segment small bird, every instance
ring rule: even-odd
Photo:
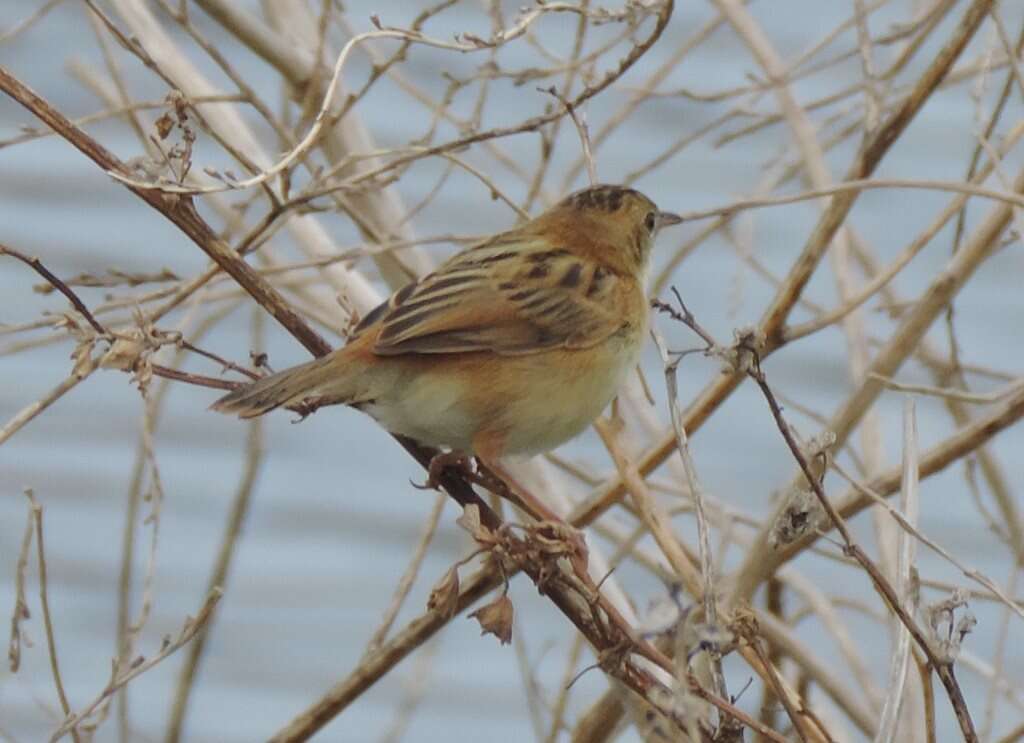
[[[550,450],[581,432],[602,412],[637,361],[647,333],[649,309],[644,283],[652,245],[660,227],[681,221],[677,215],[660,211],[650,199],[634,189],[600,184],[577,192],[525,224],[487,239],[453,256],[434,272],[402,288],[362,318],[343,347],[319,359],[265,377],[216,401],[211,409],[247,418],[261,415],[281,406],[306,411],[331,404],[345,404],[367,413],[389,431],[459,456],[473,454],[491,464],[507,454],[532,454]]]

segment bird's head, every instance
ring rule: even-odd
[[[655,236],[661,227],[680,222],[678,215],[660,211],[648,197],[634,189],[613,185],[597,185],[574,192],[535,220],[545,229],[557,232],[560,239],[573,241],[579,251],[595,254],[596,258],[625,270],[643,271],[646,267]]]

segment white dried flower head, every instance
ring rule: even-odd
[[[786,505],[774,523],[769,535],[769,544],[773,549],[792,543],[806,534],[826,530],[829,525],[828,517],[813,491],[806,488],[794,488],[787,497]]]

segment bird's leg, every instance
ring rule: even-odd
[[[467,479],[473,480],[476,476],[472,468],[470,456],[461,451],[453,450],[446,452],[442,452],[433,456],[428,467],[428,476],[426,482],[421,485],[413,483],[415,488],[427,490],[440,490],[441,481],[446,469],[455,469]]]
[[[478,467],[483,485],[495,493],[509,501],[538,521],[549,521],[562,524],[564,520],[522,486],[515,479],[496,459],[482,454],[477,454]]]
[[[496,494],[508,500],[538,521],[550,521],[561,523],[562,519],[517,482],[516,480],[500,463],[504,448],[504,434],[497,431],[481,431],[473,438],[472,445],[477,459],[479,473],[486,482],[480,483]]]

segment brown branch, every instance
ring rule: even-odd
[[[478,131],[448,142],[421,149],[409,154],[397,157],[387,163],[351,178],[341,185],[335,185],[313,191],[291,203],[295,204],[304,203],[319,196],[354,187],[408,165],[416,160],[462,149],[474,144],[531,131],[536,131],[565,115],[565,110],[561,109],[550,113],[536,116],[509,127],[500,127],[482,132]],[[600,93],[621,77],[655,44],[668,24],[674,9],[674,0],[665,0],[657,15],[654,29],[643,41],[633,46],[615,69],[607,74],[595,85],[587,85],[571,102],[571,107],[576,108]]]
[[[783,688],[777,669],[765,649],[762,640],[754,635],[747,639],[757,656],[768,671],[769,684],[765,686],[773,691],[772,696],[765,699],[779,700],[783,706],[798,736],[803,743],[809,743],[815,736],[807,730],[803,711],[796,708]]]
[[[269,282],[245,262],[199,215],[192,199],[186,196],[161,194],[158,190],[125,187],[172,222],[227,273],[303,345],[316,357],[324,356],[332,350],[326,341],[303,320]],[[99,143],[72,123],[46,101],[0,66],[0,89],[22,105],[105,171],[131,176],[129,168]],[[494,527],[501,521],[464,480],[448,472],[440,479],[446,491],[461,505],[474,504],[480,506],[482,517]],[[394,437],[426,470],[435,452],[403,437]]]
[[[890,147],[902,133],[950,69],[976,31],[992,4],[992,0],[974,0],[944,47],[887,120],[870,137],[844,180],[863,180],[870,176]],[[823,256],[832,238],[846,218],[857,196],[856,191],[836,194],[825,209],[799,257],[762,317],[759,326],[767,341],[760,354],[765,357],[785,345],[785,321],[800,298],[804,287]],[[720,378],[705,387],[686,411],[682,420],[685,430],[691,435],[705,423],[739,386],[745,376],[737,372]],[[574,510],[574,522],[590,523],[625,495],[625,485],[620,477],[591,499]],[[676,436],[671,430],[638,460],[637,467],[646,476],[667,460],[676,450]]]
[[[5,245],[0,244],[0,254],[7,254],[27,264],[44,278],[67,298],[75,308],[89,323],[98,334],[106,335],[107,331],[95,318],[78,296],[60,279],[46,268],[37,257],[29,257]]]
[[[232,502],[220,548],[207,585],[207,594],[212,596],[215,592],[224,590],[240,532],[247,513],[264,454],[262,433],[263,423],[260,419],[254,419],[249,426],[246,460],[241,480]],[[212,607],[207,621],[191,644],[180,673],[171,708],[170,719],[164,739],[167,743],[175,743],[180,740],[186,712],[201,658],[215,618],[215,607]]]
[[[43,530],[42,506],[36,501],[32,489],[27,489],[25,494],[31,504],[32,518],[34,523],[38,565],[40,598],[50,665],[58,697],[65,717],[69,717],[71,713],[71,708],[67,698],[60,672],[55,638],[48,596],[47,563],[46,563]],[[77,730],[71,729],[72,737],[76,743],[81,743]]]
[[[500,570],[492,561],[463,583],[454,607],[448,612],[437,610],[430,611],[414,620],[403,630],[362,659],[358,667],[272,737],[269,743],[289,743],[306,740],[339,714],[399,662],[444,627],[450,618],[462,612],[488,593],[506,582],[515,570],[509,569]],[[517,564],[563,611],[600,652],[602,648],[624,654],[632,641],[629,636],[613,635],[603,642],[594,643],[594,630],[590,623],[594,615],[577,611],[581,604],[593,607],[596,603],[592,591],[586,590],[576,596],[558,591],[558,581],[551,581],[551,574],[544,560],[538,558]],[[671,698],[671,693],[644,671],[626,660],[623,667],[602,667],[656,707],[655,698]],[[691,675],[678,682],[687,684],[690,692],[719,709],[725,715],[758,732],[768,740],[783,743],[784,738],[726,701],[714,696],[701,687]],[[620,632],[620,624],[602,624],[600,632]],[[647,656],[661,659],[659,664],[666,664],[660,653]],[[686,724],[680,724],[681,730],[687,730]]]
[[[184,625],[178,636],[172,639],[168,637],[157,653],[147,659],[140,656],[131,664],[123,670],[114,664],[107,684],[97,697],[80,711],[68,717],[50,739],[53,743],[67,733],[77,738],[77,727],[94,713],[104,702],[134,679],[151,669],[191,641],[204,627],[223,593],[218,589],[207,595],[195,617],[186,617]]]
[[[230,391],[238,389],[243,383],[224,379],[195,374],[157,364],[150,364],[154,375],[188,384],[214,389]]]
[[[226,370],[232,370],[242,374],[248,377],[252,380],[256,380],[260,379],[260,375],[253,371],[227,360],[216,354],[199,348],[187,341],[181,340],[180,345],[185,349],[219,363]]]
[[[0,446],[8,440],[25,425],[44,411],[50,406],[89,376],[98,367],[92,357],[84,356],[82,362],[78,364],[71,374],[41,398],[27,405],[5,424],[0,427]]]
[[[407,628],[367,656],[349,676],[330,690],[319,700],[270,738],[268,743],[294,743],[307,740],[356,699],[399,661],[445,625],[450,617],[441,611],[430,611],[411,622]],[[612,656],[606,656],[602,667],[656,707],[660,707],[656,699],[671,698],[671,693],[644,670],[627,660],[616,670]],[[453,614],[460,613],[506,580],[502,572],[492,562],[472,576],[462,587]],[[777,743],[785,743],[785,739],[731,704],[708,693],[691,678],[680,681],[688,684],[690,691],[726,714]],[[574,623],[581,621],[577,626],[593,645],[594,630],[573,606],[579,604],[580,598],[552,590],[546,594]],[[541,560],[518,565],[536,582],[542,582],[546,588],[554,588]],[[662,712],[670,717],[684,732],[689,728],[673,711],[662,708]],[[615,630],[615,625],[608,625],[603,630]],[[626,651],[626,645],[618,648],[619,653]],[[608,649],[616,650],[613,643]]]
[[[954,434],[923,452],[920,457],[920,474],[922,478],[938,473],[951,464],[984,446],[992,437],[1021,420],[1024,415],[1024,388],[1003,404],[988,414],[966,424]],[[851,518],[876,502],[867,492],[882,496],[889,495],[899,490],[901,471],[900,467],[893,467],[877,475],[859,488],[855,486],[837,500],[837,511],[845,519]],[[818,535],[808,534],[778,548],[765,556],[767,572],[773,573],[807,549],[816,541]]]
[[[149,189],[139,189],[128,186],[129,190],[170,220],[264,307],[301,343],[316,356],[323,356],[331,350],[326,341],[298,316],[273,287],[235,253],[209,226],[199,215],[192,200],[186,197],[170,197]],[[46,101],[0,66],[0,89],[27,109],[105,171],[117,173],[129,178],[131,172],[127,165],[70,121]]]
[[[576,129],[579,137],[590,185],[595,185],[598,181],[595,161],[593,156],[587,124],[581,117],[572,103],[553,85],[547,88],[538,88],[538,92],[548,93],[561,103]]]
[[[842,538],[844,553],[855,560],[868,575],[873,585],[888,607],[908,630],[945,687],[965,739],[970,743],[977,743],[978,739],[963,693],[955,678],[952,661],[938,656],[920,626],[906,610],[898,595],[881,571],[853,539],[844,520],[825,493],[820,478],[816,476],[808,460],[782,413],[782,409],[768,383],[760,362],[758,343],[746,335],[736,344],[737,358],[747,361],[737,364],[737,368],[756,383],[767,402],[775,423],[817,500]],[[718,347],[680,300],[680,311],[669,313],[709,343],[709,351]]]
[[[914,87],[892,114],[869,136],[843,181],[868,179],[892,145],[905,130],[948,72],[989,12],[994,0],[974,0],[956,27],[952,36],[937,54],[923,75],[919,77]],[[835,234],[844,222],[859,195],[857,191],[839,193],[832,198],[827,209],[822,214],[793,270],[788,274],[786,282],[765,314],[760,324],[770,349],[777,340],[776,336],[783,331],[785,321]]]
[[[434,120],[422,140],[413,140],[410,145],[415,146],[421,143],[425,145],[435,144],[434,138],[439,130],[437,124],[442,120],[455,127],[456,137],[479,132],[484,100],[493,95],[492,80],[503,79],[511,79],[514,73],[503,68],[497,56],[493,56],[494,70],[479,68],[477,75],[466,78],[457,78],[446,93],[443,101],[435,103],[432,96],[425,93],[398,75],[394,75],[394,83],[400,88],[432,110]],[[843,46],[840,35],[844,27],[840,26],[788,67],[782,74],[769,74],[764,78],[756,80],[753,84],[735,89],[739,92],[730,95],[750,95],[749,106],[757,106],[759,102],[757,96],[787,86],[800,77],[815,71],[827,70],[837,61],[844,57],[849,58],[851,54],[855,55],[857,51],[856,44],[853,48],[853,52],[844,51],[837,55],[829,58],[827,64],[816,61],[814,58],[826,50],[829,45]],[[653,491],[658,491],[667,487],[675,491],[679,490],[676,484],[663,480],[659,482],[645,483],[643,478],[653,465],[657,457],[662,456],[661,452],[665,451],[664,447],[669,438],[662,430],[656,434],[659,444],[657,448],[651,448],[641,454],[640,450],[628,452],[638,466],[630,465],[630,478],[624,478],[621,468],[617,477],[609,477],[605,474],[600,477],[595,476],[589,486],[598,490],[587,499],[592,503],[598,494],[603,493],[605,497],[598,507],[589,507],[584,520],[594,519],[605,508],[616,501],[616,488],[621,492],[623,482],[629,484],[632,479],[638,479]],[[413,153],[412,147],[404,150],[389,149],[383,152],[370,146],[354,146],[347,148],[335,144],[333,140],[329,143],[335,146],[333,150],[325,144],[325,157],[329,167],[346,158],[337,171],[331,171],[325,177],[322,172],[314,173],[313,182],[309,189],[332,182],[342,184],[346,177],[350,177],[362,167],[373,167],[379,162]],[[919,44],[928,39],[930,51],[927,58],[919,62],[919,68],[923,68],[931,63],[933,53],[945,40],[941,35],[952,35],[957,33],[956,25],[958,17],[971,2],[970,0],[958,4],[955,0],[944,0],[926,13],[928,17],[942,18],[948,14],[948,24],[944,23],[938,33],[930,34],[931,26],[924,28],[920,15],[916,15],[912,22],[902,25],[897,33],[914,34],[917,38],[913,41]],[[565,115],[555,120],[554,125],[548,125],[548,131],[535,132],[539,137],[540,160],[545,164],[538,169],[531,184],[525,169],[517,163],[511,164],[501,159],[500,140],[494,140],[494,144],[486,144],[477,149],[486,150],[499,156],[497,161],[509,169],[513,177],[517,177],[530,184],[528,199],[532,200],[541,196],[543,175],[548,163],[554,162],[550,154],[555,151],[556,141],[551,130],[557,131],[559,125],[570,124]],[[527,39],[528,43],[533,43],[536,52],[554,66],[549,69],[536,68],[545,76],[554,76],[559,70],[566,71],[569,75],[584,74],[583,85],[602,79],[594,74],[595,68],[607,69],[608,65],[604,58],[596,54],[580,57],[580,43],[571,59],[562,54],[557,56],[549,52],[547,44],[538,39]],[[748,529],[758,527],[746,515],[735,511],[726,505],[721,513],[716,507],[711,513],[715,526],[723,526],[722,538],[725,550],[732,550],[746,538]],[[318,89],[323,88],[322,76],[317,73],[317,67],[320,63],[321,53],[326,51],[322,36],[323,30],[321,27],[321,36],[315,54],[308,54],[309,44],[297,44],[287,51],[295,57],[301,58],[303,53],[312,59],[312,66],[306,61],[307,68],[315,70],[311,76],[303,77],[304,83],[296,86],[296,96],[304,96],[311,100],[318,97]],[[967,65],[968,69],[947,76],[943,81],[943,86],[961,85],[968,78],[968,74],[979,76],[978,88],[980,88],[986,76],[992,74],[994,70],[1006,67],[1006,59],[997,55],[993,57],[982,49],[978,64]],[[381,55],[371,53],[367,67],[370,73],[369,78],[357,94],[348,96],[344,104],[338,108],[343,111],[351,111],[350,116],[354,114],[354,106],[364,92],[369,90],[374,81],[381,77],[393,61],[402,61],[401,57],[405,50],[409,48],[411,43],[402,43],[400,51],[386,61],[385,66],[380,63],[383,58]],[[636,547],[636,540],[643,528],[637,528],[634,537],[627,536],[624,528],[607,525],[598,529],[603,536],[607,535],[620,545],[620,550],[624,553],[635,549],[634,554],[641,560],[641,564],[650,569],[655,570],[650,547]],[[446,115],[456,93],[468,90],[468,85],[473,82],[479,83],[480,89],[477,107],[473,117],[462,119]],[[267,228],[271,226],[275,229],[283,226],[284,220],[277,220],[281,214],[298,215],[299,211],[291,210],[289,205],[282,208],[279,204],[272,206],[268,221],[251,229],[250,234],[255,238],[249,245],[258,248],[272,237],[272,232]],[[858,39],[862,45],[860,51],[863,57],[867,51],[864,47],[867,43],[885,44],[889,41],[868,38],[864,28],[868,21],[868,14],[885,5],[883,0],[864,0],[863,4],[858,2],[856,12]],[[810,670],[811,664],[805,663],[798,653],[791,653],[785,645],[768,640],[772,650],[779,653],[781,657],[786,657],[798,668],[800,683],[804,692],[809,684],[816,684],[814,671]],[[637,19],[643,20],[642,24],[631,19],[628,31],[616,40],[617,45],[626,42],[627,48],[631,46],[634,38],[643,30],[649,30],[651,21],[647,15],[659,9],[657,4],[651,2],[648,6],[638,11]],[[881,84],[886,83],[884,93],[887,98],[891,96],[896,105],[882,110],[883,116],[900,105],[903,94],[913,86],[913,77],[910,86],[888,87],[890,71],[895,70],[895,66],[883,75],[876,77],[875,81],[879,83],[879,91],[883,90]],[[242,204],[238,214],[227,219],[228,225],[226,232],[217,234],[225,235],[228,230],[233,231],[246,228],[242,225],[244,221],[252,221],[251,209],[254,202],[260,195],[253,193],[251,199]],[[360,191],[346,192],[343,197],[339,195],[336,200],[365,199],[369,201],[379,200],[380,194],[377,190],[382,179],[366,182],[367,188]],[[181,282],[182,286],[171,288],[168,293],[177,293],[174,303],[165,306],[165,310],[175,305],[189,295],[205,279],[199,277]],[[833,117],[824,120],[819,131],[827,132],[833,129],[838,130],[843,123],[843,119],[850,119],[858,116],[858,112],[853,110],[839,112]],[[281,120],[268,121],[280,138],[279,149],[292,146],[289,135],[281,136],[280,131],[287,128],[283,122],[294,123],[288,118],[290,110],[282,113]],[[653,96],[660,95],[652,89],[663,79],[653,74],[642,90],[635,95],[633,100],[648,100]],[[704,37],[699,33],[692,38],[682,39],[681,50],[670,55],[672,64],[677,65],[687,47],[699,45]],[[704,410],[709,416],[717,411],[717,407],[726,396],[732,392],[727,390],[717,397],[702,398],[699,402],[706,405]],[[799,164],[786,164],[787,157],[783,155],[780,160],[771,164],[785,170],[786,178],[798,177],[801,169]],[[691,434],[700,423],[701,411],[700,404],[686,412],[686,423]],[[631,700],[619,684],[613,684],[613,691],[605,695],[605,699],[616,695],[621,699],[629,699],[628,707],[635,710],[642,706],[642,702]],[[404,218],[391,220],[378,220],[365,216],[365,221],[369,224],[389,225],[386,229],[392,229],[395,224],[404,225],[409,216],[407,213]],[[851,133],[857,131],[864,126],[864,121],[858,121],[850,128],[843,126],[844,132],[840,138],[838,134],[828,143],[847,141]],[[180,16],[170,6],[173,0],[163,4],[173,17],[177,17],[187,30],[190,22],[183,9]],[[239,256],[245,255],[244,243],[236,234],[228,240]],[[893,301],[885,294],[884,304],[895,312],[906,312],[906,305]],[[329,24],[326,19],[334,9],[329,2],[322,2],[321,21],[325,27]],[[287,182],[290,172],[282,179],[281,190],[281,198],[288,198],[290,189],[295,185]],[[821,609],[816,609],[813,603],[793,617],[789,618],[795,623],[802,617]],[[276,16],[269,22],[278,24],[280,28],[287,28],[287,15],[275,12]],[[289,297],[292,307],[302,314],[306,321],[312,323],[309,318],[313,316],[305,312],[302,305]],[[1000,539],[1017,522],[1014,518],[1006,520],[1011,526],[1000,524],[997,530]],[[699,134],[695,132],[692,139],[683,139],[675,146],[680,150],[698,137],[703,137],[708,133],[702,130]],[[821,548],[817,548],[818,555],[824,555],[829,559],[843,561],[834,551]],[[104,316],[101,309],[95,314],[113,329],[120,324],[109,316]],[[208,7],[213,4],[228,6],[230,1],[221,2],[217,0],[199,0],[199,7]],[[766,270],[761,274],[777,286],[783,286],[785,278],[777,279]],[[496,10],[492,9],[494,27],[499,28],[503,26],[503,20],[498,14]],[[958,451],[970,451],[975,444],[965,441],[958,445]],[[574,86],[568,83],[568,77],[563,89],[567,97],[571,95],[574,87],[578,90],[580,85]],[[792,326],[789,326],[778,346],[792,339]],[[876,690],[862,680],[862,684],[869,699],[872,700],[872,693]],[[955,358],[948,364],[943,364],[942,368],[947,370],[951,366],[958,371],[959,359]],[[691,241],[694,246],[701,244],[710,233],[705,233]],[[768,191],[778,183],[771,184],[767,182],[776,180],[773,178],[765,178],[762,187]],[[755,120],[767,122],[772,116],[753,113]],[[834,698],[838,696],[825,684],[821,684],[825,694]],[[126,296],[118,301],[124,306],[134,301],[135,297]],[[422,203],[428,203],[441,188],[438,188],[428,194]],[[387,175],[395,180],[406,171],[396,170]],[[155,56],[156,46],[151,46],[145,38],[142,43]],[[857,181],[848,181],[838,188],[855,188]],[[196,207],[205,214],[210,202],[204,202],[202,207],[197,202]],[[646,424],[654,424],[654,415],[648,414],[643,422]],[[853,21],[851,19],[846,27],[846,38],[849,39]],[[846,515],[839,500],[833,498],[841,515]],[[586,29],[585,17],[580,16],[579,30]],[[366,229],[359,217],[353,217],[360,229]],[[305,291],[307,284],[304,279],[298,288],[299,292]],[[944,387],[948,385],[949,381],[935,381],[937,386]],[[362,295],[355,295],[356,304],[361,307]],[[785,401],[789,409],[793,406],[777,391],[780,400]],[[619,503],[629,511],[634,512],[629,503]],[[767,555],[766,563],[774,563],[774,555]],[[320,311],[319,318],[327,318],[330,312]],[[758,585],[766,579],[766,575],[758,575],[759,581],[754,586]],[[643,65],[638,65],[630,74],[635,76]],[[74,311],[69,309],[66,316],[76,319]],[[833,106],[836,102],[843,104],[844,97],[826,105]],[[209,296],[206,301],[217,300],[221,295]],[[213,274],[221,269],[218,264],[213,264]],[[789,631],[784,627],[776,628],[777,632],[784,633]],[[723,218],[717,223],[728,225],[728,218]],[[673,446],[678,448],[678,441],[674,444],[668,443],[670,454]],[[609,46],[598,50],[602,53],[615,47]],[[991,434],[976,431],[977,435],[987,437]],[[857,245],[858,254],[863,255],[865,250]],[[74,282],[65,278],[65,283],[74,287]],[[630,413],[636,412],[627,404],[625,409]],[[777,679],[787,687],[787,678]],[[872,121],[869,128],[877,127],[878,121]],[[673,67],[667,63],[662,68],[667,71]],[[200,378],[191,381],[201,384],[206,383]],[[603,104],[608,99],[601,95],[599,102]],[[533,78],[524,76],[517,84]],[[798,699],[795,705],[796,709],[801,709],[801,703]],[[872,134],[868,131],[863,133],[865,140]],[[275,284],[280,291],[286,291],[281,284]],[[15,345],[15,350],[19,350],[27,344]],[[727,588],[731,585],[727,581],[719,589]],[[796,699],[796,694],[790,691],[790,700]],[[765,677],[765,687],[770,687],[769,679]],[[742,241],[743,235],[739,232],[737,242]],[[385,272],[385,281],[391,281],[390,276]],[[148,302],[162,298],[155,297],[143,301]],[[342,26],[347,22],[343,19],[337,19]],[[743,117],[744,113],[740,113],[731,120]],[[849,218],[844,218],[843,224],[849,225]],[[871,272],[871,268],[865,264],[865,272]],[[396,661],[397,655],[390,658],[393,665]],[[653,429],[653,425],[644,430],[649,433]],[[697,424],[690,427],[690,423],[697,419]],[[557,141],[558,145],[565,144],[563,136],[562,141]],[[330,132],[327,136],[334,137],[336,132]],[[335,114],[331,120],[335,120],[341,116]],[[123,154],[127,160],[129,154],[126,150]],[[169,366],[177,366],[174,362],[167,362]],[[802,482],[803,475],[799,474],[797,479]],[[926,672],[926,677],[931,680],[930,672]],[[440,186],[445,182],[443,178],[438,182]],[[418,207],[410,212],[416,215]],[[338,282],[333,285],[338,288],[342,282]],[[905,59],[908,55],[902,54],[900,59]],[[278,270],[282,267],[271,268],[270,271]],[[626,88],[627,95],[633,89]],[[127,292],[126,295],[132,295],[136,292]],[[643,61],[646,65],[651,57]],[[866,299],[873,295],[864,294]],[[543,198],[547,198],[549,194],[544,193]],[[507,579],[511,572],[507,572],[505,578]],[[129,658],[131,654],[127,653],[124,657]],[[785,724],[784,720],[780,719],[780,724]],[[929,732],[934,736],[934,728]],[[861,88],[855,85],[854,91]],[[126,726],[127,730],[127,715],[125,715]],[[982,105],[979,98],[979,110]],[[310,280],[308,286],[314,286]],[[970,460],[964,463],[970,466]],[[980,488],[977,497],[981,497]],[[712,31],[715,26],[708,26]],[[157,322],[156,317],[150,322]],[[161,385],[162,390],[168,385]],[[794,736],[793,731],[787,735]],[[1001,651],[997,647],[996,654]],[[951,7],[954,12],[948,12]],[[897,38],[894,33],[891,38]],[[900,268],[892,273],[898,273]],[[805,289],[799,291],[805,294]],[[303,295],[311,298],[313,295]],[[216,371],[210,373],[216,376]],[[753,561],[757,561],[756,554]],[[778,702],[774,705],[778,709]],[[670,726],[664,730],[671,730]],[[235,31],[232,27],[229,32]],[[125,95],[122,89],[121,96]],[[428,159],[421,162],[430,162]],[[329,207],[316,207],[320,209]],[[848,444],[849,449],[853,444]],[[441,156],[447,156],[446,152]],[[779,553],[785,553],[784,549]],[[891,377],[893,372],[888,373]],[[993,425],[1004,425],[1001,423]],[[497,181],[492,182],[497,185]]]
[[[162,194],[158,190],[138,188],[126,183],[127,188],[174,223],[315,356],[324,356],[331,348],[287,303],[284,299],[263,277],[240,258],[200,217],[191,198],[187,196]],[[561,586],[547,592],[551,599],[601,653],[622,654],[630,649],[641,652],[671,670],[671,663],[640,641],[617,612],[597,593],[597,600],[605,614],[607,625],[595,624],[580,607],[578,597]],[[127,166],[0,66],[0,89],[20,103],[107,172],[129,176]],[[502,522],[462,478],[448,469],[440,479],[446,490],[463,506],[476,505],[485,526],[497,531]],[[646,697],[659,685],[651,675],[624,657],[606,669],[635,691]],[[759,730],[764,726],[723,700],[712,697],[698,687],[694,692],[717,706],[732,717]],[[435,453],[405,438],[396,438],[426,469]],[[537,565],[523,565],[524,569],[534,582],[544,587],[549,577]],[[667,3],[653,38],[660,34],[671,10],[671,3]],[[584,589],[589,578],[584,570],[578,570],[584,577]],[[322,725],[333,715],[319,719]],[[597,91],[611,82],[607,80]],[[762,734],[773,734],[765,729]]]
[[[0,244],[0,254],[7,254],[27,264],[43,277],[55,289],[64,295],[99,335],[110,337],[106,328],[99,322],[81,299],[69,286],[53,273],[36,257],[29,257],[10,247]],[[189,373],[153,363],[151,369],[155,375],[198,386],[231,391],[237,389],[242,383]],[[186,341],[180,341],[180,345],[186,349],[215,361],[227,368],[243,373],[253,379],[258,379],[259,375],[210,352],[201,349]]]
[[[25,588],[25,584],[29,555],[34,529],[34,508],[30,501],[28,515],[15,572],[15,600],[11,618],[11,627],[8,650],[9,669],[12,675],[17,673],[20,667],[22,644],[21,622],[29,618],[29,611]]]

